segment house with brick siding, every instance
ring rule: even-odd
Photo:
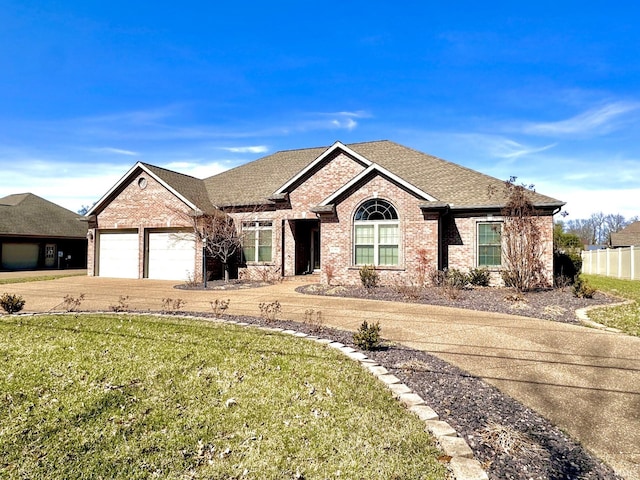
[[[245,278],[285,277],[319,272],[324,283],[359,284],[359,270],[364,265],[373,265],[383,283],[415,280],[426,269],[454,268],[466,271],[470,268],[486,267],[497,274],[502,266],[501,230],[503,221],[501,213],[506,201],[503,181],[390,141],[347,144],[337,142],[328,147],[281,151],[211,177],[199,179],[144,163],[135,164],[89,211],[89,275],[180,280],[201,280],[206,270],[208,277],[215,268],[210,262],[204,269],[203,245],[193,230],[192,219],[223,212],[233,219],[243,246],[236,263],[238,276]],[[564,205],[562,201],[531,191],[530,198],[539,213],[537,219],[543,233],[544,264],[550,282],[553,270],[553,216]]]

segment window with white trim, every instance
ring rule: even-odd
[[[388,201],[380,199],[373,199],[365,202],[359,207],[354,216],[354,265],[399,266],[399,223],[397,211]]]
[[[501,234],[502,224],[499,222],[485,222],[477,224],[478,267],[500,267],[502,264],[502,253]]]
[[[272,251],[273,229],[272,222],[268,221],[254,221],[252,222],[243,222],[242,227],[242,250],[245,261],[250,263],[259,262],[272,262]]]

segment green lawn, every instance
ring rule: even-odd
[[[291,479],[296,478],[445,479],[445,468],[436,460],[439,454],[421,422],[401,407],[387,389],[356,363],[329,348],[290,336],[215,323],[147,316],[78,315],[25,317],[0,315],[0,478],[66,478],[204,478]]]
[[[74,276],[86,276],[86,273],[55,273],[51,274],[32,276],[28,276],[12,278],[0,278],[0,285],[7,284],[21,283],[43,281],[54,280],[60,278]]]
[[[632,303],[621,306],[600,308],[589,311],[589,317],[596,322],[615,328],[619,329],[630,335],[640,336],[640,281],[634,280],[623,280],[595,275],[583,275],[591,285],[600,291],[632,301]]]

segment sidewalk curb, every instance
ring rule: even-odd
[[[599,305],[586,307],[576,310],[576,316],[582,325],[588,327],[597,329],[605,331],[612,333],[624,333],[622,330],[607,326],[594,321],[589,318],[588,313],[591,310],[598,308],[602,308],[615,307],[635,303],[631,300],[627,300],[627,301],[616,303],[604,305]]]

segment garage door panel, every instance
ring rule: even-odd
[[[138,270],[139,260],[139,245],[137,232],[101,232],[99,235],[99,250],[98,275],[102,277],[125,278],[138,278],[139,274]]]
[[[2,268],[11,269],[31,269],[36,268],[38,264],[39,248],[39,244],[35,243],[4,243],[2,246],[2,253],[1,260]]]
[[[178,280],[185,281],[193,277],[195,261],[195,235],[191,232],[178,231],[172,232],[162,231],[164,232],[149,232],[148,237],[148,278],[153,279]]]

